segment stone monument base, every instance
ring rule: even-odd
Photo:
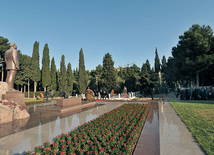
[[[124,98],[128,98],[129,97],[127,93],[121,93],[121,97]]]
[[[5,100],[12,101],[21,106],[25,107],[26,109],[26,106],[24,100],[25,96],[24,98],[24,94],[21,93],[21,91],[6,91],[6,94],[2,94],[2,99]]]
[[[78,112],[83,111],[84,107],[85,108],[95,107],[96,103],[97,102],[88,102],[90,103],[82,104],[80,103],[79,105],[63,106],[65,107],[59,106],[52,106],[42,107],[38,107],[37,110],[47,112],[55,112],[59,114],[75,112]]]
[[[7,82],[0,82],[0,100],[2,100],[2,94],[6,94],[6,91],[8,91],[8,86]]]
[[[39,107],[36,109],[40,111],[51,112],[56,112],[60,114],[71,112],[74,112],[83,111],[83,109],[93,107],[95,107],[96,103],[97,102],[92,102],[82,103],[81,101],[81,97],[71,97],[73,98],[64,99],[60,99],[56,100],[56,106]]]
[[[81,104],[81,97],[71,97],[73,98],[63,99],[58,99],[57,102],[57,106],[64,107],[69,106],[73,106]]]

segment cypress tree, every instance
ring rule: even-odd
[[[60,68],[59,83],[59,89],[62,89],[64,91],[68,89],[66,89],[67,85],[67,81],[66,70],[65,61],[65,57],[63,54],[61,57]]]
[[[166,59],[165,56],[163,56],[162,61],[161,69],[164,74],[166,71],[166,67],[167,67],[166,63]]]
[[[116,73],[114,67],[114,61],[112,60],[112,56],[109,53],[105,54],[105,55],[103,59],[103,75],[102,75],[104,82],[103,80],[103,84],[108,91],[110,92],[110,90],[114,88],[116,84]]]
[[[85,92],[87,85],[87,77],[85,69],[84,58],[84,56],[82,48],[81,49],[79,53],[79,70],[78,79],[79,93],[81,94]]]
[[[21,90],[22,92],[22,87],[25,83],[26,85],[24,78],[23,74],[24,76],[23,68],[23,61],[22,54],[20,50],[18,50],[19,56],[19,67],[21,69],[17,72],[16,76],[15,83],[17,86],[21,86]]]
[[[158,54],[157,49],[156,47],[155,56],[155,73],[158,73],[160,70],[160,60]]]
[[[57,89],[55,90],[59,90],[59,85],[60,73],[59,68],[56,72],[56,77]]]
[[[44,89],[44,91],[46,91],[46,87],[50,85],[50,79],[51,81],[50,77],[51,79],[50,72],[50,60],[49,51],[48,44],[46,43],[43,50],[42,65],[42,85]]]
[[[149,60],[148,59],[146,60],[147,72],[150,73],[151,73],[151,68]]]
[[[52,90],[56,90],[57,88],[57,72],[55,63],[54,56],[51,61],[51,88]]]
[[[74,78],[71,66],[71,63],[68,63],[67,70],[67,89],[68,93],[72,95],[73,87],[73,78]]]
[[[26,85],[28,85],[28,99],[30,96],[29,97],[30,88],[30,84],[31,72],[32,70],[30,66],[31,66],[32,59],[31,57],[26,55],[22,55],[22,59],[20,60],[22,60],[20,68],[22,71],[22,76],[24,83],[25,81],[24,85],[28,84]]]
[[[151,71],[152,73],[151,69],[149,72],[148,69],[148,63],[149,62],[145,63],[142,65],[141,72],[140,84],[141,84],[142,91],[144,94],[146,96],[150,94],[150,90],[153,86],[153,84],[151,80]]]
[[[34,97],[35,99],[35,95],[37,86],[37,82],[40,81],[41,75],[40,67],[39,58],[39,42],[35,41],[33,48],[31,67],[32,76],[31,78],[33,82],[34,80]]]
[[[5,52],[6,51],[10,48],[9,43],[7,38],[2,38],[4,37],[0,36],[0,54],[1,58],[5,59],[4,58]],[[4,73],[5,71],[6,73],[6,64],[5,66],[3,62],[2,65],[1,69],[0,67],[1,71],[2,76],[1,74],[2,80],[1,78],[2,82],[6,77]]]

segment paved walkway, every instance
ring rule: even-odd
[[[159,125],[160,145],[160,155],[204,155],[205,153],[203,152],[193,136],[192,135],[192,134],[182,121],[175,111],[169,103],[168,101],[173,99],[176,100],[175,95],[171,94],[167,96],[162,96],[166,98],[164,104],[160,99],[159,104]]]

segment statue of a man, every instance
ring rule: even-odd
[[[10,43],[10,49],[6,51],[5,56],[6,68],[7,72],[7,76],[6,81],[8,84],[8,90],[11,91],[15,89],[13,89],[14,87],[14,83],[17,71],[18,69],[19,71],[19,53],[17,51],[17,47],[15,43]]]

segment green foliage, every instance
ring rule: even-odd
[[[81,94],[85,92],[87,85],[87,77],[85,69],[84,56],[82,48],[81,49],[79,53],[79,70],[78,79],[78,83],[79,93]]]
[[[55,63],[54,56],[51,61],[51,86],[50,84],[51,89],[56,90],[57,90],[57,72]]]
[[[19,56],[19,66],[20,70],[17,72],[15,82],[16,85],[21,85],[22,86],[26,84],[25,77],[25,73],[24,68],[25,70],[24,65],[24,61],[23,63],[24,59],[23,56],[20,50],[18,50]]]
[[[71,63],[68,63],[67,70],[67,92],[72,95],[73,87],[73,79],[74,77],[71,66]]]
[[[147,72],[150,73],[151,73],[151,68],[149,60],[148,59],[146,60]]]
[[[91,70],[89,78],[90,83],[89,83],[88,87],[94,91],[97,92],[99,91],[103,84],[102,76],[103,70],[103,66],[99,64],[98,67],[97,65],[95,70]]]
[[[66,70],[65,61],[65,57],[63,54],[61,57],[60,67],[59,82],[59,89],[60,89],[64,90],[62,91],[67,90],[67,79]]]
[[[31,73],[31,69],[30,65],[31,67],[32,58],[30,56],[26,55],[22,55],[22,64],[20,65],[20,69],[22,72],[23,79],[24,81],[28,81],[31,77],[32,76]]]
[[[1,36],[0,37],[0,52],[1,58],[4,58],[4,54],[10,47],[8,41],[8,39]]]
[[[37,82],[40,81],[41,77],[40,65],[39,58],[39,42],[35,41],[33,49],[32,58],[31,66],[32,70],[32,76],[31,78],[32,80]]]
[[[165,73],[166,71],[167,64],[166,63],[166,57],[164,56],[163,55],[161,68],[162,73]]]
[[[193,80],[196,74],[208,69],[214,62],[214,52],[212,49],[211,51],[211,46],[213,43],[213,34],[212,30],[210,26],[204,26],[206,25],[201,26],[197,24],[195,24],[187,31],[185,31],[183,35],[179,36],[179,41],[177,45],[177,46],[172,48],[172,54],[175,60],[175,65],[180,67],[177,67],[178,74],[180,75],[182,79],[191,79]]]
[[[110,90],[115,88],[116,82],[116,72],[114,68],[114,61],[112,60],[112,56],[109,53],[105,54],[105,55],[103,59],[103,75],[102,73],[103,83],[104,87],[108,90],[109,93],[110,91]]]
[[[47,42],[44,47],[42,61],[42,84],[43,88],[45,88],[50,85],[51,78],[50,71],[50,61],[49,50]]]
[[[160,60],[158,54],[157,49],[156,47],[155,54],[155,66],[154,64],[155,68],[155,73],[158,73],[160,70],[160,65],[161,67],[160,62]]]
[[[150,93],[150,89],[151,89],[153,85],[151,84],[153,84],[151,80],[151,72],[148,71],[148,63],[144,63],[142,66],[141,72],[141,76],[140,81],[142,91],[145,96],[149,95]]]
[[[5,51],[7,51],[10,47],[8,41],[8,39],[6,38],[2,38],[4,37],[0,36],[0,53],[1,59],[2,57],[4,61],[5,57],[4,59],[5,55]],[[6,66],[4,62],[3,63],[3,70],[4,76],[1,78],[5,79],[6,77],[6,73],[5,75],[6,71]],[[0,71],[2,72],[2,67],[0,67]]]
[[[180,78],[176,76],[179,75],[175,73],[177,73],[177,68],[175,64],[175,59],[173,57],[169,57],[167,62],[167,66],[165,70],[165,74],[164,76],[167,84],[172,88],[174,88],[174,85],[177,80],[178,79]]]
[[[32,70],[31,67],[32,58],[31,57],[26,55],[22,55],[20,54],[21,57],[20,62],[20,69],[17,74],[15,82],[16,85],[25,85],[29,84],[28,81],[29,83],[31,76],[32,78],[31,71]],[[21,52],[19,51],[18,51],[19,53]]]
[[[123,84],[121,86],[121,91],[124,87],[125,86],[129,92],[134,91],[138,91],[140,88],[140,68],[135,64],[131,67],[121,68],[119,72],[118,71],[118,75],[121,79],[116,79],[118,80],[117,81],[117,82],[121,81],[122,82],[121,80],[122,79],[123,81],[124,80]]]
[[[213,144],[214,138],[213,132],[214,130],[214,126],[213,122],[214,114],[214,105],[212,102],[202,101],[170,101],[170,103],[176,111],[182,120],[189,129],[200,145],[208,155],[213,155],[214,153],[214,142]]]
[[[78,77],[79,73],[78,68],[74,69],[73,72],[74,77],[73,84],[73,91],[74,93],[78,93]]]

